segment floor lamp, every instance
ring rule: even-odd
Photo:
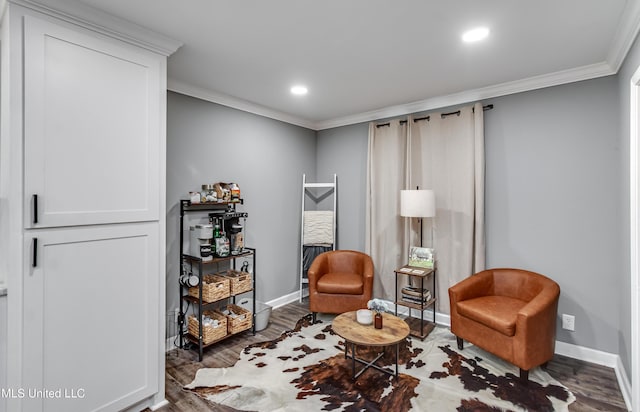
[[[401,217],[418,218],[420,223],[420,247],[423,246],[422,236],[423,224],[423,218],[428,217],[434,217],[436,211],[434,190],[417,190],[401,190]],[[433,231],[431,231],[431,247],[433,247]]]

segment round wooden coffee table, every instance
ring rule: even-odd
[[[352,367],[354,380],[358,378],[367,368],[372,367],[380,371],[391,375],[397,377],[398,373],[399,343],[403,341],[410,333],[410,329],[405,321],[393,315],[387,313],[383,313],[383,325],[382,329],[376,329],[373,324],[365,325],[358,323],[356,319],[356,311],[341,314],[336,316],[332,323],[332,328],[335,333],[345,339],[345,358],[352,359],[353,363]],[[391,371],[375,364],[384,354],[384,347],[395,345],[395,374]],[[356,357],[356,346],[378,346],[383,348],[381,352],[371,361],[360,359]],[[356,373],[356,361],[365,365],[360,371]],[[349,347],[351,347],[351,355],[349,355]]]

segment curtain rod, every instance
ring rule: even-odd
[[[444,118],[453,115],[457,115],[459,116],[461,112],[459,110],[453,112],[445,113],[441,114],[441,118]],[[428,121],[430,120],[430,116],[426,116],[424,117],[416,118],[412,121],[416,122],[424,120]],[[489,104],[484,106],[483,107],[483,111],[485,111],[490,110],[494,108],[494,104]],[[377,124],[376,127],[377,128],[386,126],[390,126],[390,122],[386,122],[388,123]],[[399,124],[406,124],[408,120],[400,120]]]

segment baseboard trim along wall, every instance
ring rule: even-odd
[[[169,403],[166,399],[148,408],[152,410],[150,411],[154,411],[158,410],[163,407],[169,405]]]
[[[563,342],[556,341],[556,346],[555,353],[564,356],[595,364],[612,368],[615,372],[617,379],[620,388],[628,410],[631,411],[631,385],[627,377],[626,372],[619,355],[601,351]],[[294,292],[267,302],[266,304],[273,307],[274,309],[299,300],[299,292]],[[441,326],[450,327],[450,315],[436,312],[436,323]],[[400,307],[398,313],[402,315],[408,315],[410,309],[412,316],[416,317],[420,316],[418,311],[404,307]],[[166,339],[166,345],[167,351],[171,350],[175,348],[176,336]],[[433,319],[433,312],[429,310],[424,310],[424,319]],[[390,310],[395,307],[394,303],[390,301],[385,301]],[[304,289],[303,297],[308,296],[308,291]]]
[[[299,299],[299,291],[297,291],[281,297],[274,299],[270,301],[266,302],[266,304],[272,306],[273,309],[283,306],[287,304],[292,303]],[[303,289],[303,298],[308,296],[308,289]]]
[[[631,385],[627,377],[626,371],[619,355],[592,349],[564,342],[556,341],[555,353],[561,355],[599,365],[605,366],[614,369],[618,383],[620,388],[628,410],[631,411]]]

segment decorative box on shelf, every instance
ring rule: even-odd
[[[222,310],[222,314],[226,315],[227,320],[228,330],[229,334],[234,334],[251,328],[253,319],[252,312],[240,306],[233,304],[228,304],[226,308]]]
[[[204,346],[221,339],[227,335],[228,331],[228,322],[227,317],[215,311],[203,311],[203,317],[211,318],[213,322],[209,324],[203,324],[202,329],[202,341]],[[199,321],[195,316],[191,315],[188,319],[188,333],[198,340],[199,337]]]
[[[202,293],[202,298],[204,302],[209,303],[223,299],[230,296],[230,279],[226,277],[218,275],[207,274],[203,276]],[[199,298],[199,286],[189,288],[188,294],[195,298]]]
[[[252,290],[252,284],[251,275],[248,273],[235,270],[227,270],[227,271],[218,273],[218,275],[222,276],[229,280],[230,284],[230,291],[231,295],[236,295]]]

